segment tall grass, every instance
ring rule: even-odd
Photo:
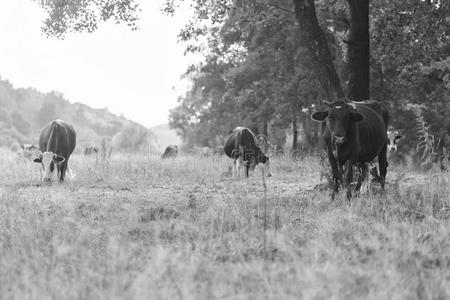
[[[354,198],[349,204],[343,195],[331,201],[328,192],[313,189],[320,180],[320,161],[313,156],[294,162],[289,157],[273,157],[272,162],[272,177],[266,179],[266,203],[260,171],[256,170],[249,179],[230,178],[228,171],[231,161],[224,157],[180,156],[173,160],[161,160],[158,155],[114,153],[105,161],[92,157],[74,156],[68,161],[78,177],[62,184],[43,185],[39,183],[38,165],[1,150],[0,159],[1,172],[0,231],[0,295],[6,299],[305,299],[443,299],[450,298],[450,187],[448,174],[407,173],[398,181],[396,173],[388,173],[388,192],[386,198],[376,195]]]

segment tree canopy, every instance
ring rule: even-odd
[[[47,16],[43,23],[42,30],[46,35],[62,38],[69,32],[94,32],[98,27],[98,23],[112,20],[117,23],[125,23],[133,29],[137,29],[137,23],[139,12],[139,4],[134,0],[72,0],[68,1],[60,0],[31,0],[38,4],[45,12]]]
[[[335,99],[345,95],[352,100],[376,99],[391,107],[393,125],[401,129],[414,127],[414,115],[405,108],[408,103],[426,103],[425,115],[429,115],[433,131],[443,126],[450,130],[448,124],[449,101],[450,3],[439,1],[410,0],[401,2],[384,0],[375,2],[344,0],[287,0],[259,1],[219,0],[207,1],[195,0],[193,4],[195,16],[180,33],[180,40],[187,42],[186,51],[204,54],[204,62],[188,69],[185,75],[192,79],[192,88],[184,97],[179,98],[179,106],[171,112],[170,124],[178,130],[189,144],[212,144],[236,125],[248,126],[258,133],[268,134],[272,131],[290,127],[293,135],[298,127],[301,143],[313,144],[317,141],[309,117],[310,112],[319,106],[323,99]],[[181,0],[169,0],[164,9],[169,14],[173,13]]]

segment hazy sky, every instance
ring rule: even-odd
[[[70,34],[63,40],[45,37],[40,30],[44,17],[42,12],[32,0],[0,0],[0,77],[7,79],[16,87],[33,87],[43,92],[55,90],[61,92],[70,102],[81,102],[96,108],[108,107],[110,111],[119,114],[148,126],[167,123],[168,111],[176,105],[177,97],[185,92],[188,81],[180,81],[180,76],[195,58],[183,56],[184,45],[177,42],[177,35],[190,14],[188,9],[181,10],[175,17],[168,17],[162,14],[159,9],[164,0],[141,0],[140,30],[132,31],[125,25],[116,25],[111,22],[100,24],[98,31],[94,33]]]

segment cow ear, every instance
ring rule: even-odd
[[[350,118],[351,122],[356,123],[358,123],[364,120],[364,119],[363,115],[357,112],[349,112],[350,116]]]
[[[314,121],[321,122],[325,121],[328,116],[328,111],[317,111],[319,112],[315,112],[311,115],[311,119]]]
[[[396,134],[395,139],[399,139],[402,138],[402,135],[397,135]]]
[[[33,160],[33,161],[37,163],[41,163],[42,161],[42,157],[43,159],[42,155],[40,155]]]
[[[54,158],[56,162],[61,163],[65,161],[65,158],[61,156],[57,155],[58,156],[54,156],[56,157]]]

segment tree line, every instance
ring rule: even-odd
[[[450,21],[450,2],[411,0],[404,1],[332,0],[289,0],[253,1],[225,0],[203,1],[194,1],[195,15],[180,34],[180,39],[187,44],[186,51],[205,55],[203,62],[188,69],[184,75],[192,80],[192,87],[179,101],[179,105],[170,113],[170,125],[178,131],[188,144],[207,145],[218,143],[236,125],[246,126],[258,133],[267,135],[277,146],[282,146],[287,129],[291,132],[290,148],[298,149],[301,144],[312,148],[318,143],[316,127],[310,120],[311,111],[321,106],[321,101],[345,97],[354,101],[372,99],[380,101],[389,107],[393,126],[401,130],[406,138],[403,144],[404,149],[414,148],[416,119],[410,105],[421,105],[425,117],[437,139],[448,136],[450,129]],[[165,12],[173,14],[181,0],[166,1]]]
[[[161,10],[168,15],[174,15],[182,2],[190,3],[195,13],[178,36],[186,45],[186,52],[204,55],[203,63],[189,67],[184,76],[192,79],[192,87],[179,101],[178,105],[170,114],[170,125],[178,131],[188,145],[219,145],[229,130],[238,124],[249,127],[257,133],[265,134],[276,144],[281,146],[289,128],[292,148],[297,149],[302,144],[313,147],[318,143],[316,128],[309,119],[310,113],[321,105],[322,99],[330,100],[345,97],[354,101],[373,99],[383,102],[391,112],[392,125],[406,137],[400,146],[406,151],[412,150],[419,130],[419,137],[429,136],[422,131],[427,130],[433,138],[427,142],[444,147],[450,131],[450,2],[439,0],[371,1],[365,0],[167,0]],[[135,0],[87,1],[32,0],[40,5],[47,14],[42,29],[47,35],[62,38],[67,32],[94,31],[100,22],[111,20],[128,25],[134,30],[138,29],[139,3]]]

